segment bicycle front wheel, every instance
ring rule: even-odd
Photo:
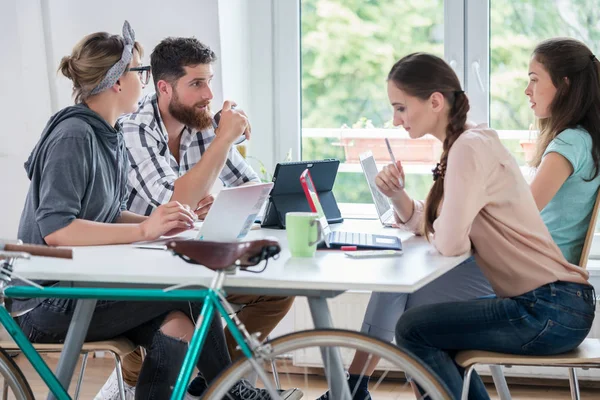
[[[330,388],[329,380],[324,377],[330,375],[323,366],[331,360],[323,360],[334,351],[340,351],[345,369],[356,352],[366,353],[369,361],[376,356],[381,359],[377,365],[376,375],[371,379],[370,392],[386,393],[384,397],[378,394],[377,398],[394,399],[399,398],[412,391],[407,381],[412,380],[426,393],[422,396],[435,400],[447,400],[452,399],[442,382],[423,363],[394,345],[360,333],[342,330],[314,330],[293,333],[276,339],[268,343],[255,359],[263,370],[267,371],[274,384],[280,382],[283,389],[298,388],[305,399],[317,398]],[[229,399],[235,397],[230,395],[231,390],[239,381],[256,375],[249,360],[244,358],[238,361],[220,375],[211,385],[205,394],[205,399]],[[360,388],[350,386],[350,395],[355,398],[362,398]],[[264,384],[259,378],[255,386],[263,388]],[[279,372],[272,375],[273,369]],[[364,376],[364,371],[359,376]]]
[[[24,375],[12,358],[4,349],[0,348],[0,381],[1,399],[34,400],[34,395]]]

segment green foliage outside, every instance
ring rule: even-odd
[[[386,77],[393,63],[402,56],[417,51],[429,52],[443,57],[444,13],[443,0],[400,1],[396,0],[302,0],[302,128],[333,128],[371,124],[376,127],[388,127],[391,113],[386,91]],[[527,84],[528,61],[536,43],[544,39],[557,36],[571,36],[583,41],[600,55],[600,9],[598,0],[490,0],[491,36],[491,126],[499,130],[527,130],[534,121],[524,90]],[[361,173],[339,173],[334,190],[338,202],[372,202],[367,185]],[[303,159],[316,159],[334,157],[344,161],[344,153],[334,138],[304,138],[302,142]],[[409,175],[407,179],[407,189],[416,198],[424,198],[431,184],[431,175]],[[515,154],[520,164],[524,163],[518,140],[508,140],[504,143]]]
[[[424,51],[443,56],[443,5],[440,0],[399,1],[393,0],[303,0],[301,13],[302,45],[302,81],[303,127],[318,128],[338,128],[344,124],[350,126],[362,117],[370,119],[376,127],[381,127],[391,116],[386,89],[387,72],[399,56],[417,51]]]

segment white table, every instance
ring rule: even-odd
[[[449,271],[469,257],[469,253],[456,257],[443,257],[424,239],[395,229],[383,228],[377,220],[349,220],[333,228],[348,231],[377,233],[401,236],[405,253],[400,257],[351,260],[339,251],[318,251],[314,258],[292,258],[287,248],[287,241],[283,230],[264,229],[250,232],[248,240],[274,236],[281,244],[282,252],[277,260],[270,260],[267,270],[259,274],[240,271],[226,278],[225,289],[229,292],[258,293],[268,295],[286,294],[308,297],[312,317],[316,328],[331,328],[332,324],[326,298],[333,297],[347,290],[367,290],[383,292],[412,293]],[[66,260],[34,257],[30,260],[19,260],[15,266],[15,272],[28,279],[55,280],[80,286],[121,287],[150,286],[166,287],[184,283],[195,286],[209,286],[214,275],[212,271],[197,265],[189,264],[167,251],[135,248],[129,245],[74,248],[73,260]],[[57,371],[57,375],[61,383],[68,388],[97,300],[79,300],[67,336]],[[182,235],[194,236],[194,230]]]
[[[340,251],[318,251],[315,258],[292,258],[288,250],[285,230],[263,229],[249,232],[248,240],[274,236],[281,244],[282,252],[277,260],[270,260],[267,270],[259,274],[241,271],[227,278],[225,287],[230,291],[259,289],[262,293],[282,290],[290,294],[300,291],[331,291],[364,290],[412,293],[447,272],[466,259],[470,254],[454,257],[443,257],[424,239],[396,229],[384,228],[375,220],[350,220],[333,227],[337,229],[401,236],[405,254],[399,257],[364,259],[350,259]],[[110,246],[75,247],[73,260],[68,260],[34,257],[29,261],[20,260],[14,270],[26,278],[75,282],[98,283],[152,284],[165,286],[186,283],[207,286],[213,277],[213,272],[200,266],[189,264],[165,251],[135,248],[131,245]],[[193,230],[181,236],[193,236]]]

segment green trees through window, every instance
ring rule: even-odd
[[[304,134],[302,140],[302,159],[339,158],[344,164],[346,157],[339,135],[340,129],[386,128],[390,126],[392,111],[387,99],[386,86],[387,73],[395,61],[404,55],[418,51],[429,52],[443,57],[444,49],[444,24],[453,24],[444,20],[444,0],[399,1],[395,0],[301,0],[302,102],[302,130],[321,129],[332,130],[318,135]],[[529,127],[534,121],[524,90],[527,83],[528,63],[532,50],[538,42],[549,37],[568,36],[582,40],[598,54],[600,53],[600,8],[597,0],[490,0],[490,121],[493,128],[500,130],[522,130],[522,137],[503,140],[521,164],[525,164],[519,140],[529,138]],[[371,198],[359,164],[345,166],[338,176],[334,190],[338,202],[371,203]],[[407,188],[416,198],[424,198],[431,184],[431,176],[425,167],[407,175]],[[399,131],[389,131],[389,137],[399,136]],[[383,143],[380,130],[378,138]]]

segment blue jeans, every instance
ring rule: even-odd
[[[136,399],[153,400],[168,399],[175,384],[182,364],[188,349],[188,343],[162,333],[160,329],[167,315],[175,310],[187,315],[193,322],[199,315],[203,303],[175,301],[154,302],[150,301],[113,301],[99,300],[95,308],[86,337],[86,341],[95,341],[108,340],[122,335],[137,345],[142,346],[148,351],[143,363],[136,388]],[[32,343],[63,343],[74,312],[76,301],[67,299],[46,299],[34,309],[18,318],[19,325]],[[197,366],[201,374],[192,381],[190,388],[204,387],[204,381],[210,382],[222,371],[232,363],[226,345],[220,317],[216,313],[212,319],[207,338],[200,354]]]
[[[392,341],[394,337],[396,324],[405,311],[419,306],[439,303],[471,300],[493,294],[491,286],[481,271],[474,258],[470,257],[455,268],[413,293],[385,293],[373,292],[366,310],[362,326],[361,332],[388,342]]]
[[[454,362],[455,353],[462,350],[479,350],[528,355],[553,355],[569,351],[577,347],[587,336],[593,323],[595,308],[595,289],[589,285],[558,281],[545,285],[519,296],[508,298],[493,298],[422,306],[406,311],[396,325],[396,341],[398,346],[414,354],[432,369],[446,385],[454,398],[459,399],[462,392],[464,370]],[[490,399],[479,376],[474,372],[470,388],[469,399]]]

